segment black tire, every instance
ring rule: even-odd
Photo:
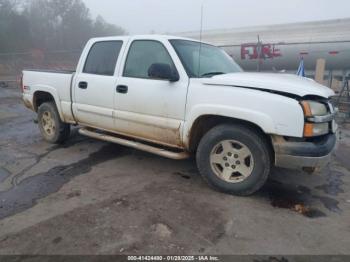
[[[218,126],[209,131],[202,139],[197,150],[197,163],[199,171],[206,182],[215,189],[225,193],[227,193],[239,196],[246,196],[251,195],[258,191],[266,182],[270,173],[272,163],[271,162],[271,155],[269,146],[266,140],[259,133],[254,131],[243,125],[231,125],[227,124]],[[211,154],[217,145],[228,140],[233,140],[241,143],[244,145],[250,150],[254,163],[251,168],[251,174],[241,182],[231,183],[220,178],[215,172],[210,161],[211,161]]]
[[[61,144],[63,143],[69,138],[70,134],[70,125],[62,122],[59,115],[57,108],[54,102],[47,102],[42,104],[39,108],[38,113],[38,123],[40,131],[44,139],[48,142],[52,144]],[[43,120],[45,114],[50,114],[54,127],[50,133],[46,132],[44,127],[45,125],[45,120]]]

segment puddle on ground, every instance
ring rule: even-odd
[[[9,191],[0,192],[0,219],[2,219],[23,211],[30,208],[36,204],[36,201],[56,192],[65,184],[75,177],[90,172],[94,166],[113,159],[124,156],[127,151],[121,147],[114,144],[108,144],[95,153],[93,153],[86,158],[78,162],[68,165],[57,166],[47,172],[38,174],[32,177],[25,179]]]
[[[324,206],[327,209],[332,212],[340,214],[342,211],[339,207],[339,201],[336,200],[332,198],[323,196],[313,196],[314,199],[318,199]]]
[[[317,189],[324,192],[326,194],[333,196],[338,196],[338,194],[343,193],[344,193],[344,189],[343,191],[342,186],[344,183],[341,178],[345,175],[340,172],[331,170],[329,170],[327,176],[326,180],[327,182],[326,184],[316,187],[316,189]]]
[[[56,145],[52,146],[45,151],[44,153],[40,154],[33,154],[35,159],[34,163],[13,177],[11,183],[14,186],[16,186],[21,177],[25,175],[26,172],[38,164],[51,153],[57,150],[63,149],[67,149],[76,145],[80,143],[88,141],[88,138],[82,138],[78,139],[77,140],[75,132],[71,135],[71,139],[64,144],[60,145]],[[93,142],[91,139],[89,142]]]
[[[309,218],[315,218],[324,217],[327,215],[318,209],[311,207],[312,203],[313,197],[309,188],[301,186],[296,186],[286,185],[277,181],[269,181],[265,186],[262,191],[266,192],[273,207],[278,208],[289,209],[302,215]]]
[[[313,194],[309,188],[303,186],[297,185],[287,185],[277,181],[269,181],[263,189],[267,194],[270,200],[272,207],[289,209],[310,218],[317,218],[326,216],[326,214],[320,210],[311,206],[315,205],[315,200],[321,202],[322,205],[328,210],[335,213],[342,213],[342,211],[339,207],[339,201],[333,198],[325,196],[321,196]]]

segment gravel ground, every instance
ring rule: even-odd
[[[341,141],[330,165],[316,176],[297,171],[274,169],[269,182],[261,191],[252,197],[241,198],[219,193],[207,187],[198,174],[194,160],[173,161],[116,145],[93,140],[79,135],[75,129],[70,140],[64,146],[52,146],[43,141],[36,126],[33,122],[34,114],[23,107],[19,93],[12,89],[0,88],[0,254],[145,254],[281,254],[285,255],[300,254],[325,254],[350,255],[350,126],[342,126]]]

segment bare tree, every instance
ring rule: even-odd
[[[118,35],[125,34],[125,31],[119,27],[108,23],[99,15],[95,20],[91,16],[90,11],[81,0],[37,0],[33,1],[23,0],[0,0],[0,52],[18,51],[34,49],[48,50],[80,50],[89,38],[97,36]]]

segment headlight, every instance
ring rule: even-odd
[[[324,135],[329,133],[330,129],[330,122],[332,122],[335,116],[328,111],[327,105],[319,102],[313,101],[302,101],[301,103],[304,113],[305,118],[304,137],[314,137]]]
[[[318,102],[312,101],[303,101],[301,103],[303,107],[305,116],[308,117],[320,116],[324,116],[328,114],[327,106],[324,104]]]

